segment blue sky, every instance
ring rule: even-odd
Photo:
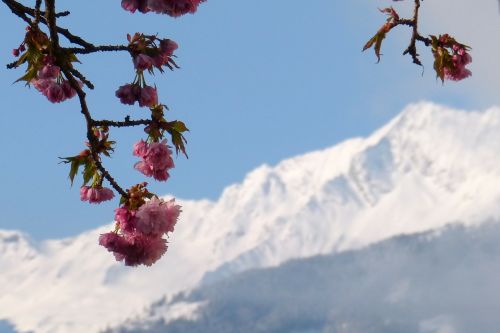
[[[192,131],[187,135],[190,160],[180,157],[168,183],[150,182],[152,190],[159,194],[171,193],[178,197],[192,199],[207,198],[216,199],[227,185],[242,180],[246,173],[263,163],[274,164],[285,158],[330,146],[350,137],[366,135],[392,118],[407,104],[424,99],[466,109],[481,109],[497,104],[498,68],[495,64],[499,47],[491,41],[491,36],[499,37],[500,29],[497,1],[486,2],[477,9],[467,1],[446,0],[423,3],[422,33],[450,32],[474,47],[473,77],[466,82],[442,84],[435,79],[428,49],[420,48],[426,72],[401,55],[409,39],[409,31],[401,28],[384,42],[382,62],[378,65],[372,52],[361,53],[361,47],[385,20],[376,8],[392,5],[391,1],[356,0],[352,1],[318,0],[307,2],[276,0],[209,0],[200,7],[198,13],[176,19],[152,14],[131,14],[120,9],[120,0],[93,2],[59,1],[61,8],[72,10],[72,16],[60,20],[60,24],[98,44],[126,43],[126,33],[153,33],[176,40],[181,48],[176,52],[181,69],[148,79],[159,87],[160,99],[172,109],[167,118],[184,120]],[[79,201],[78,182],[72,189],[67,178],[68,166],[59,164],[58,156],[70,156],[82,150],[85,133],[84,120],[80,113],[76,99],[59,105],[52,105],[35,90],[11,82],[22,75],[22,69],[8,70],[0,66],[0,90],[3,103],[0,133],[3,143],[3,156],[0,160],[0,179],[3,185],[0,195],[1,218],[0,229],[20,229],[39,239],[70,236],[111,221],[117,201],[93,207]],[[132,80],[134,75],[130,57],[124,53],[82,56],[80,68],[96,85],[96,90],[89,93],[89,105],[96,118],[121,119],[128,114],[135,118],[147,117],[146,109],[121,105],[113,93],[117,87]],[[118,141],[116,154],[104,163],[124,187],[146,180],[132,167],[136,160],[131,154],[132,143],[145,137],[140,128],[113,130],[110,135]],[[3,6],[0,10],[4,51],[0,53],[0,63],[12,62],[11,50],[22,42],[24,25]],[[397,6],[407,13],[409,7],[403,3]]]

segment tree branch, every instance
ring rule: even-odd
[[[119,127],[131,127],[141,125],[148,125],[152,123],[152,120],[148,119],[130,120],[130,118],[126,117],[124,121],[101,120],[93,120],[93,126],[98,126]]]
[[[106,169],[105,169],[100,160],[99,154],[96,148],[98,144],[98,139],[95,134],[93,128],[93,121],[86,102],[86,95],[73,75],[67,63],[60,64],[63,72],[70,84],[76,91],[80,102],[81,112],[85,117],[87,128],[87,138],[89,142],[91,155],[97,168],[105,179],[109,182],[114,189],[124,197],[128,197],[128,195],[118,184]],[[46,8],[45,17],[50,34],[51,42],[51,53],[55,55],[59,54],[60,50],[55,12],[55,0],[45,0],[45,4]]]
[[[131,50],[128,46],[124,45],[110,45],[96,46],[92,45],[87,47],[81,48],[66,48],[65,50],[75,54],[88,54],[98,52],[111,52],[126,51],[130,52]]]
[[[422,66],[422,64],[419,58],[418,59],[419,55],[417,51],[416,45],[417,37],[419,36],[418,29],[418,21],[420,5],[420,0],[415,0],[414,14],[413,17],[412,22],[413,22],[412,26],[413,30],[412,35],[409,46],[408,47],[403,53],[403,55],[410,54],[413,60],[413,63],[418,64],[416,65]]]
[[[114,189],[124,197],[128,198],[128,194],[122,189],[116,181],[104,167],[100,161],[99,155],[95,148],[97,146],[98,140],[94,133],[93,127],[94,123],[88,108],[86,101],[86,95],[76,80],[66,67],[62,69],[69,82],[72,87],[76,90],[80,103],[81,108],[81,112],[84,116],[86,121],[87,127],[87,138],[89,142],[90,146],[91,155],[94,161],[97,168],[101,173],[103,177],[107,180]]]

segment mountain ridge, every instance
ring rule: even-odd
[[[151,268],[126,268],[115,262],[112,256],[97,245],[97,235],[112,229],[111,224],[68,239],[30,243],[28,236],[19,237],[20,242],[17,248],[10,243],[8,252],[0,252],[3,274],[0,278],[0,320],[8,319],[19,331],[92,333],[120,323],[162,297],[193,288],[201,282],[212,282],[251,268],[276,266],[288,260],[359,248],[397,235],[439,228],[450,222],[472,225],[500,216],[500,172],[496,169],[500,162],[500,109],[492,108],[484,112],[464,112],[428,103],[410,105],[398,116],[368,137],[347,140],[332,147],[288,159],[273,166],[264,165],[249,173],[242,182],[227,187],[218,200],[180,201],[183,206],[183,214],[175,232],[170,239],[170,247],[165,257]],[[22,253],[30,253],[31,258],[18,263]],[[0,249],[5,246],[0,231]]]

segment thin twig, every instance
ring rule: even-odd
[[[35,19],[34,24],[37,25],[39,23],[41,15],[40,11],[41,3],[42,5],[42,0],[36,0],[35,7]]]
[[[35,9],[25,6],[13,0],[2,0],[11,10],[14,14],[18,16],[28,23],[29,25],[33,25],[33,22],[26,16],[28,15],[32,17],[36,17]],[[67,29],[59,27],[56,24],[55,28],[57,32],[65,37],[69,41],[74,44],[79,45],[85,48],[90,47],[94,47],[94,45],[86,41],[82,38],[78,36],[73,34]],[[40,12],[40,23],[44,24],[48,26],[49,25],[46,19],[48,13],[44,12]],[[69,12],[64,12],[60,13],[56,13],[52,16],[55,18],[59,16],[65,16],[69,15]]]
[[[130,52],[130,48],[128,46],[124,45],[105,45],[101,46],[94,46],[82,48],[65,48],[65,50],[74,54],[88,54],[98,52],[111,52],[126,51]]]
[[[15,1],[9,0],[2,0],[9,8],[12,12],[14,14],[22,19],[31,26],[33,23],[29,17],[27,17],[26,12],[21,8],[19,7],[25,7]]]
[[[94,120],[92,124],[95,126],[119,127],[131,127],[141,125],[147,125],[151,124],[152,120],[148,119],[130,120],[127,116],[124,121],[101,120]]]
[[[403,55],[410,54],[413,60],[413,63],[418,64],[416,65],[422,66],[422,64],[419,58],[418,59],[419,55],[417,51],[416,45],[417,37],[419,36],[418,29],[418,23],[420,4],[420,0],[415,0],[415,5],[414,10],[412,30],[413,30],[412,35],[409,46],[408,47],[403,53]]]
[[[74,68],[68,68],[69,71],[81,81],[90,89],[92,90],[95,88],[93,84],[80,72]]]

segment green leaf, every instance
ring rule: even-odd
[[[387,32],[384,28],[387,25],[384,25],[368,42],[364,45],[363,50],[364,51],[374,46],[374,50],[377,57],[377,63],[380,62],[381,50],[382,43],[386,36]]]
[[[14,82],[15,83],[22,81],[26,81],[29,82],[33,79],[37,77],[37,72],[38,72],[36,68],[32,68],[29,70],[21,77]]]
[[[176,131],[181,133],[189,130],[186,126],[182,121],[174,121],[170,123],[171,127]]]
[[[179,152],[182,152],[188,159],[187,151],[186,153],[185,143],[187,143],[187,141],[181,133],[174,130],[172,130],[168,132],[171,134],[172,142],[174,145],[176,149],[176,153],[178,156]]]
[[[68,60],[71,62],[76,62],[81,63],[75,54],[71,53],[68,56]]]
[[[30,53],[26,52],[24,53],[23,53],[17,61],[15,66],[17,67],[21,65],[27,61],[28,59],[28,54]]]
[[[71,166],[69,176],[71,183],[71,185],[73,185],[74,179],[78,171],[80,164],[78,160],[75,159],[71,161]],[[64,163],[70,163],[68,162],[70,161],[66,162]]]
[[[83,185],[85,185],[89,183],[92,178],[93,178],[96,171],[96,168],[93,162],[87,162],[85,165],[85,167],[83,173]]]

